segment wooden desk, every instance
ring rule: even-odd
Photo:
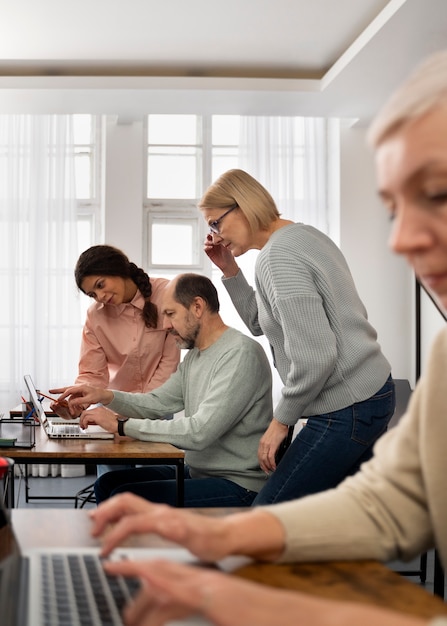
[[[124,464],[131,463],[147,465],[168,464],[176,466],[177,495],[178,506],[182,506],[184,501],[184,451],[170,444],[164,443],[145,442],[137,440],[128,440],[117,437],[113,440],[87,439],[49,439],[41,426],[37,426],[35,434],[36,446],[30,449],[14,448],[0,448],[0,455],[12,458],[15,462],[27,465],[46,463],[83,464],[87,463],[96,464],[104,463],[117,464]],[[14,501],[14,491],[12,497],[11,506]]]
[[[281,565],[252,564],[235,571],[234,575],[279,588],[297,590],[322,597],[349,600],[383,606],[400,612],[428,618],[438,615],[447,615],[447,605],[436,596],[431,594],[383,565],[372,561],[361,561],[357,562],[339,562]],[[13,523],[22,549],[37,547],[87,547],[98,546],[99,542],[90,536],[90,522],[87,511],[71,509],[44,510],[28,509],[13,509],[12,514]],[[127,541],[125,545],[144,547],[175,547],[175,545],[153,535],[146,535]],[[230,513],[232,509],[194,509],[202,514],[223,515]]]

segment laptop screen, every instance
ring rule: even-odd
[[[25,375],[24,378],[29,394],[29,398],[32,405],[35,410],[36,415],[42,425],[47,422],[47,417],[42,403],[38,397],[37,391],[30,375]]]

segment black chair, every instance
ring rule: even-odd
[[[74,503],[74,508],[82,508],[88,503],[95,503],[96,501],[94,490],[94,482],[79,491],[75,494]]]
[[[389,423],[389,428],[396,426],[406,411],[412,391],[409,381],[406,379],[394,379],[396,394],[396,406],[394,414]],[[419,576],[421,583],[425,584],[427,576],[427,553],[423,553],[420,558],[420,564],[419,569],[411,570],[400,570],[396,573],[407,576]]]

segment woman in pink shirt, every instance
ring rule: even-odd
[[[146,272],[132,263],[122,251],[109,245],[96,245],[86,250],[80,255],[75,268],[75,278],[78,288],[95,301],[88,310],[82,336],[79,365],[79,374],[75,383],[82,383],[129,392],[148,392],[164,383],[177,368],[180,358],[180,351],[173,336],[163,329],[161,310],[164,289],[169,281],[162,278],[150,278]],[[98,466],[98,474],[124,466],[105,466]]]
[[[123,252],[109,245],[96,245],[81,253],[75,268],[75,278],[78,288],[96,301],[89,309],[83,331],[80,354],[79,371],[76,383],[82,383],[129,392],[145,392],[150,391],[165,382],[178,366],[180,353],[173,336],[163,329],[161,310],[163,293],[168,281],[162,278],[149,278],[146,272],[131,262]]]

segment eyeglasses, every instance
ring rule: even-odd
[[[238,208],[238,204],[235,204],[228,210],[219,218],[218,219],[211,222],[209,224],[210,233],[213,233],[219,235],[220,233],[220,229],[219,225],[222,220],[226,216],[235,209]]]

